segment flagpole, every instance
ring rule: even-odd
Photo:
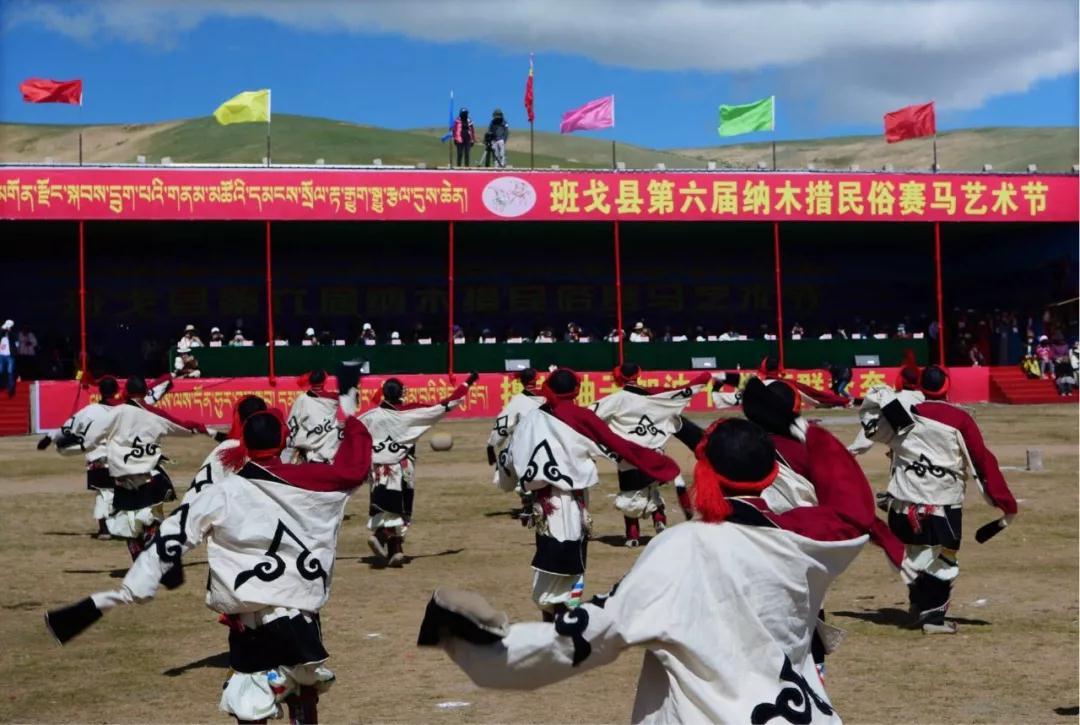
[[[775,94],[771,98],[771,129],[773,134],[772,145],[772,162],[773,170],[777,171],[777,159],[775,133],[775,108],[776,110]]]
[[[616,156],[616,142],[613,138],[612,143],[612,168],[614,171],[617,167]]]
[[[267,108],[268,114],[266,136],[267,158],[266,163],[267,167],[271,165],[271,121],[272,117],[271,106],[271,90],[268,88],[267,103]]]
[[[530,73],[529,77],[530,81],[530,88],[532,100],[528,109],[529,114],[530,132],[530,168],[535,170],[534,145],[534,100],[535,96],[534,79],[534,54],[530,53]]]
[[[80,110],[79,113],[80,128],[78,136],[78,149],[79,165],[83,166],[83,120],[82,115],[83,98],[82,93],[80,90],[79,105]]]
[[[938,165],[937,140],[936,129],[933,138],[933,173],[938,173]]]

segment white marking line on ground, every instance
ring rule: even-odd
[[[439,703],[435,707],[446,710],[458,709],[470,706],[471,703],[463,701],[449,701],[445,702]]]

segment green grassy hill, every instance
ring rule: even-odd
[[[83,132],[83,157],[86,162],[133,163],[140,154],[153,164],[166,157],[180,163],[260,163],[266,153],[266,127],[261,124],[219,125],[209,117],[150,124],[79,126],[0,124],[0,162],[70,163],[78,160],[78,133]],[[385,164],[446,166],[450,146],[439,141],[443,128],[393,130],[328,119],[281,114],[273,117],[272,156],[275,163],[310,164],[321,158],[328,164],[368,164],[378,157]],[[1031,162],[1044,171],[1068,171],[1078,160],[1077,130],[1072,128],[992,128],[945,132],[938,139],[939,161],[946,170],[977,170],[989,162],[997,170],[1023,170]],[[784,142],[776,144],[780,168],[805,168],[809,162],[820,168],[847,168],[856,163],[863,169],[877,169],[890,162],[898,169],[926,169],[931,164],[931,141],[921,139],[887,146],[879,135]],[[630,168],[652,168],[662,162],[669,168],[704,168],[709,160],[724,168],[755,168],[760,161],[771,166],[771,146],[768,142],[717,147],[657,150],[617,143],[616,156]],[[536,168],[610,168],[612,161],[612,143],[604,139],[537,132],[535,138]],[[529,167],[529,139],[527,129],[514,128],[509,145],[509,162],[516,167]],[[473,148],[473,165],[479,161],[483,148]]]

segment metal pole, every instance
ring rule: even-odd
[[[273,297],[272,274],[271,233],[271,221],[265,220],[265,248],[266,270],[267,310],[268,366],[268,379],[271,386],[276,385],[275,362],[275,349],[276,343],[273,325]]]
[[[448,373],[452,383],[454,375],[454,301],[455,289],[454,285],[455,229],[454,221],[450,220],[448,228]]]
[[[772,170],[777,171],[777,156],[776,143],[774,139],[772,142]]]
[[[87,334],[86,303],[85,268],[85,224],[83,220],[78,221],[78,264],[79,286],[80,335],[79,371],[85,376],[88,371]]]
[[[934,222],[934,245],[935,261],[936,295],[938,330],[938,360],[941,365],[946,365],[945,352],[945,329],[943,307],[943,284],[940,222]]]
[[[530,168],[533,169],[535,168],[534,150],[534,122],[530,120]]]
[[[937,143],[936,132],[933,137],[933,172],[936,173],[938,172],[938,160]]]
[[[621,259],[620,221],[614,220],[614,250],[615,272],[616,306],[617,339],[618,347],[618,361],[620,365],[624,363],[624,345],[623,334],[624,328],[622,290]]]
[[[79,165],[82,166],[83,164],[83,135],[81,129],[78,136],[78,143]]]
[[[616,156],[616,144],[615,140],[612,140],[612,168],[614,171],[617,167]]]
[[[270,124],[268,121],[267,128],[266,140],[267,162],[267,166],[271,166],[271,143]]]
[[[777,327],[778,361],[780,368],[784,370],[785,364],[782,301],[781,261],[780,246],[780,233],[779,222],[774,221],[773,226],[774,258],[777,313]]]

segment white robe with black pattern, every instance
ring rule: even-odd
[[[443,642],[447,653],[478,686],[509,689],[536,689],[614,661],[623,651],[636,646],[645,649],[632,717],[633,723],[778,722],[787,722],[832,723],[841,721],[824,691],[812,660],[811,643],[819,609],[829,584],[853,561],[868,537],[832,542],[816,541],[782,529],[729,522],[717,524],[692,522],[667,530],[653,540],[612,594],[559,615],[554,623],[516,623],[499,643],[483,646],[455,638]]]
[[[374,500],[376,489],[383,488],[396,494],[415,487],[415,459],[413,449],[418,439],[447,414],[464,402],[464,396],[437,405],[400,410],[382,405],[367,411],[358,417],[371,434],[373,443],[372,467],[369,476]],[[369,519],[368,525],[370,529],[405,527],[409,523],[400,511],[376,511]]]
[[[581,434],[553,415],[537,407],[522,416],[498,465],[506,479],[513,480],[522,490],[537,492],[534,508],[538,551],[533,561],[534,576],[533,599],[542,610],[570,602],[575,584],[583,577],[588,533],[591,523],[588,511],[588,490],[600,481],[595,459],[609,456],[597,443]],[[550,566],[545,563],[545,552],[551,550],[569,551],[579,550],[580,559],[569,566]],[[555,543],[544,542],[545,536]]]
[[[593,410],[618,435],[627,440],[662,453],[668,441],[682,426],[682,414],[690,403],[694,394],[704,389],[703,384],[650,395],[637,393],[622,389],[592,404]],[[651,482],[647,487],[636,490],[621,490],[616,494],[614,506],[628,518],[640,518],[664,508],[659,486],[664,482]],[[620,474],[637,469],[625,460],[618,460],[617,467]],[[685,486],[680,474],[674,481],[678,489]]]
[[[79,410],[63,423],[60,429],[50,434],[50,438],[57,446],[58,452],[62,455],[76,455],[84,452],[88,474],[88,487],[96,491],[93,515],[97,521],[108,519],[112,513],[113,490],[111,484],[107,487],[90,486],[90,469],[107,465],[108,450],[104,438],[98,434],[107,428],[118,406],[112,406],[99,403],[92,403]],[[87,448],[86,440],[99,440],[98,444]],[[62,447],[60,443],[65,439],[72,442]]]
[[[527,395],[522,392],[513,396],[497,416],[486,444],[494,449],[497,461],[499,456],[505,457],[504,453],[509,446],[510,439],[521,417],[544,403],[544,397],[537,395]],[[493,479],[493,483],[502,491],[510,491],[514,489],[516,482],[514,478],[505,474],[505,469],[496,462]]]
[[[282,461],[293,462],[285,459],[293,451],[300,452],[304,461],[311,462],[328,463],[332,461],[340,444],[342,430],[336,417],[340,399],[317,396],[309,393],[296,397],[287,419],[288,435]]]

